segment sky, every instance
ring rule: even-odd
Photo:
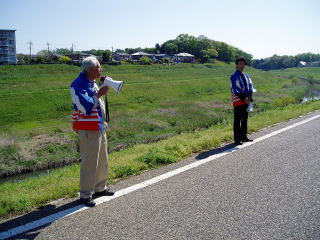
[[[180,33],[187,33],[195,36],[204,35],[211,39],[225,42],[252,54],[254,58],[262,58],[274,55],[293,55],[306,52],[320,53],[320,0],[194,0],[73,0],[0,0],[0,29],[16,29],[17,53],[28,53],[28,42],[32,41],[32,54],[47,48],[48,42],[50,49],[61,48],[70,48],[73,43],[75,50],[102,49],[108,49],[144,47],[153,47],[157,43],[162,43],[167,40],[176,38]]]

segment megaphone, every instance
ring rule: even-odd
[[[120,92],[123,86],[124,82],[125,81],[118,81],[111,79],[113,78],[107,77],[101,77],[100,79],[102,83],[103,81],[103,86],[107,86],[111,87],[118,93]]]

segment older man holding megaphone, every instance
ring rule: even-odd
[[[115,193],[106,187],[108,178],[108,159],[107,144],[106,129],[109,127],[107,123],[109,118],[107,105],[102,98],[108,91],[109,86],[113,88],[119,93],[123,85],[123,81],[115,81],[109,77],[101,77],[101,67],[99,61],[94,57],[87,57],[82,62],[82,71],[78,77],[72,82],[70,90],[74,107],[74,112],[72,116],[73,124],[73,128],[78,134],[80,142],[81,165],[80,172],[80,202],[90,207],[96,206],[93,197],[106,196],[111,196]],[[103,82],[103,86],[99,89],[95,79],[99,79]]]

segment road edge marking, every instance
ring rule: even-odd
[[[120,190],[116,192],[114,196],[108,197],[106,196],[95,199],[97,205],[104,203],[128,194],[159,182],[179,174],[204,164],[227,155],[231,153],[252,145],[279,134],[304,124],[316,119],[320,117],[320,113],[318,115],[311,117],[275,131],[257,138],[253,142],[249,142],[239,146],[226,150],[222,152],[197,161],[184,166],[173,170],[152,178]],[[25,224],[8,230],[0,233],[0,239],[4,239],[15,236],[17,235],[48,224],[57,220],[74,214],[85,210],[90,208],[83,205],[77,205],[77,206],[58,212],[48,216]]]

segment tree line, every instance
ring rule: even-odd
[[[187,34],[180,34],[174,39],[166,41],[161,44],[157,43],[154,47],[140,48],[142,47],[134,48],[116,49],[115,53],[122,53],[120,52],[131,54],[140,51],[153,54],[166,54],[171,56],[178,53],[184,52],[192,54],[198,59],[198,62],[202,63],[213,62],[215,59],[226,62],[232,62],[239,56],[245,56],[250,66],[252,62],[252,55],[241,50],[226,43],[213,40],[203,35],[197,37]],[[30,63],[53,63],[57,62],[66,63],[71,59],[63,58],[59,58],[54,54],[66,55],[74,53],[71,49],[65,48],[58,48],[52,51],[42,50],[38,52],[36,57],[29,59],[29,56],[22,54],[18,55],[19,62],[27,64]],[[114,53],[109,50],[93,49],[80,52],[96,55],[102,60],[107,60],[110,62]]]
[[[297,67],[297,66],[300,61],[309,62],[320,61],[320,54],[308,53],[304,53],[293,56],[284,55],[282,56],[276,55],[276,54],[272,56],[267,58],[257,59],[253,60],[252,65],[255,69],[256,68],[264,70],[269,70],[286,68]]]
[[[226,62],[231,62],[235,60],[239,56],[244,56],[247,58],[249,66],[252,62],[252,55],[241,50],[226,43],[213,40],[203,35],[197,37],[187,34],[180,34],[174,39],[168,40],[161,44],[157,43],[155,47],[149,48],[133,48],[117,49],[116,52],[124,52],[130,54],[136,52],[141,51],[154,54],[161,53],[169,55],[173,55],[178,53],[185,52],[192,54],[202,63],[211,62],[215,59]]]
[[[194,55],[199,63],[213,62],[215,59],[229,63],[235,61],[236,57],[243,56],[247,59],[249,65],[259,69],[267,70],[296,67],[299,61],[311,62],[320,60],[320,54],[308,53],[299,54],[294,56],[290,56],[286,55],[282,56],[274,55],[268,58],[254,59],[252,55],[240,49],[223,42],[213,40],[203,35],[197,37],[187,34],[180,34],[174,39],[168,40],[161,44],[157,43],[154,47],[117,49],[113,52],[109,50],[95,49],[80,51],[83,53],[91,54],[97,56],[103,63],[113,63],[113,53],[123,53],[132,54],[136,52],[144,52],[152,54],[166,54],[171,56],[178,53],[186,52]],[[58,48],[52,51],[41,50],[35,58],[29,58],[28,55],[18,54],[19,63],[29,64],[27,63],[70,63],[71,59],[64,56],[75,52],[71,49],[65,48]],[[59,57],[55,55],[63,55]]]

